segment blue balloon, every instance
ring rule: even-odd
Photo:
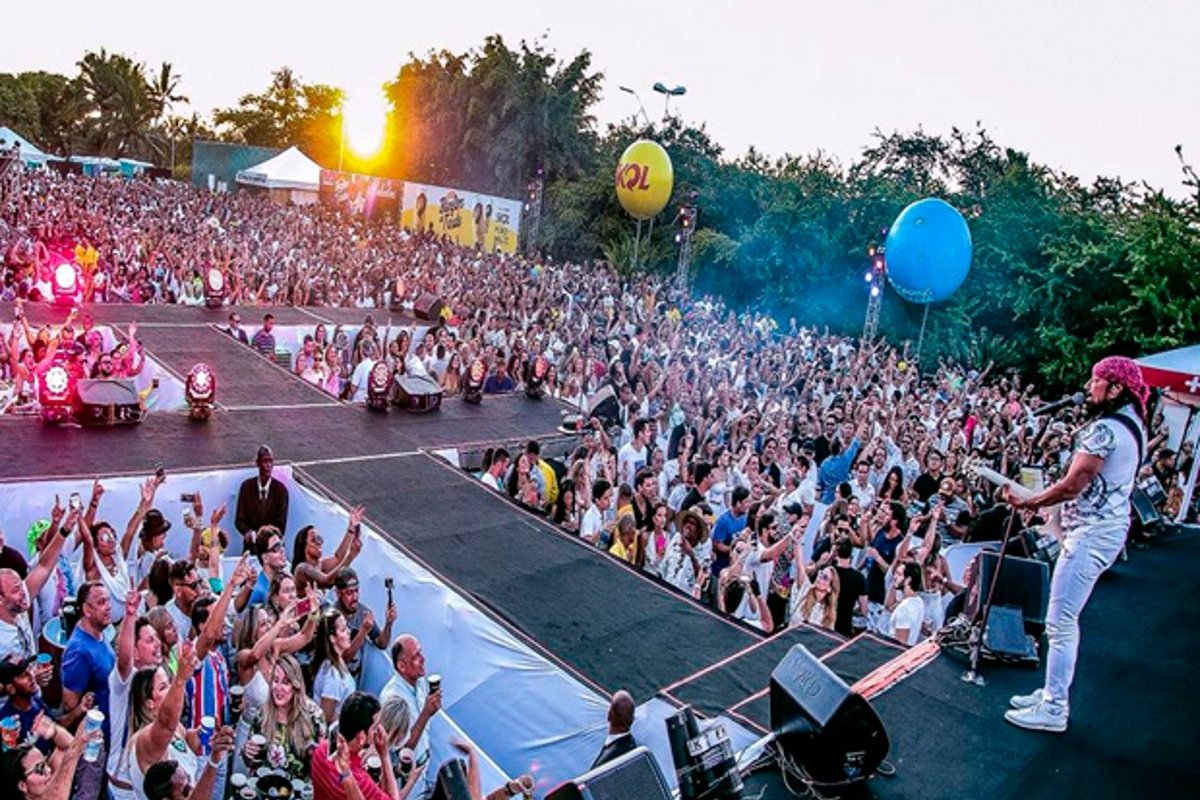
[[[927,198],[911,204],[900,213],[888,232],[885,255],[888,278],[895,290],[907,300],[917,303],[930,303],[945,300],[961,286],[969,271],[972,254],[971,234],[961,213],[940,198]]]

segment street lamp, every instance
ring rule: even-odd
[[[661,82],[655,82],[652,87],[655,92],[663,94],[665,99],[664,116],[664,122],[669,116],[669,104],[671,96],[683,96],[686,92],[686,88],[681,85],[677,85],[672,88],[669,88]]]
[[[638,103],[640,112],[645,120],[647,127],[652,126],[650,120],[638,93],[630,87],[622,85],[618,87],[620,91],[633,95]]]

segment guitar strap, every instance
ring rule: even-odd
[[[1145,446],[1141,429],[1137,423],[1127,415],[1120,412],[1109,414],[1101,418],[1115,421],[1124,426],[1129,432],[1135,441],[1138,449],[1138,467],[1140,468],[1143,463],[1145,454],[1144,452]]]

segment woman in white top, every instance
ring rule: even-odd
[[[278,619],[267,606],[257,603],[250,606],[234,626],[234,643],[237,649],[235,660],[238,683],[245,688],[242,711],[243,719],[266,702],[269,695],[270,667],[278,655],[291,653],[302,648],[311,640],[315,626],[307,623],[298,634],[287,636],[295,619],[296,603],[291,604]],[[314,604],[316,599],[310,596],[309,603]]]
[[[789,627],[793,627],[806,623],[829,630],[835,630],[840,582],[836,569],[831,566],[821,567],[810,582],[802,541],[797,540],[794,550],[794,562],[796,569],[796,578],[790,594],[789,613]]]
[[[328,725],[336,720],[343,701],[357,689],[356,682],[345,661],[345,653],[349,649],[352,639],[347,621],[338,610],[331,608],[322,613],[317,629],[315,650],[312,664],[315,674],[313,689],[314,696],[321,708]]]
[[[91,498],[84,517],[80,522],[84,551],[78,583],[87,580],[100,581],[110,593],[111,623],[116,624],[121,620],[125,606],[125,598],[133,587],[127,562],[136,532],[149,513],[160,481],[157,477],[151,477],[142,484],[139,503],[129,521],[119,543],[114,529],[107,522],[95,522],[95,516],[105,489],[97,482],[93,484]],[[164,533],[171,525],[156,511],[147,522],[147,533]]]
[[[195,731],[186,731],[180,723],[185,699],[185,687],[199,664],[189,642],[182,646],[175,678],[172,682],[163,668],[147,668],[136,672],[131,683],[127,718],[128,736],[125,753],[131,790],[138,800],[147,800],[144,790],[144,773],[154,764],[168,758],[175,760],[194,782],[199,774],[199,742]]]

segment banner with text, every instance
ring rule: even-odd
[[[351,214],[372,218],[399,217],[399,199],[402,185],[401,181],[333,170],[321,169],[318,198],[323,205],[336,206]]]
[[[404,182],[402,197],[401,225],[408,230],[431,232],[437,235],[447,234],[462,246],[479,247],[486,252],[516,252],[522,206],[520,201],[460,190],[408,182]]]

